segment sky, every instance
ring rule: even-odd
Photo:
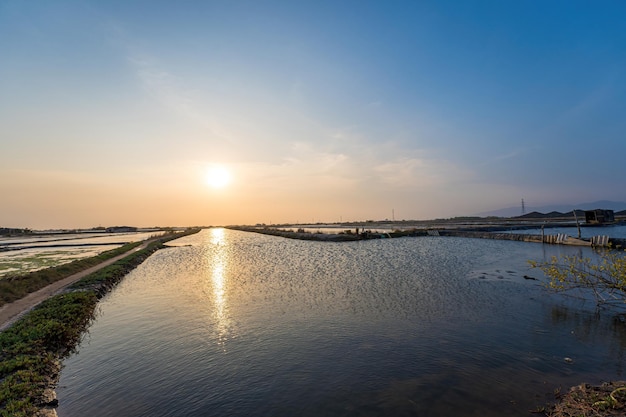
[[[122,225],[174,226],[429,219],[462,216],[525,204],[527,208],[601,200],[626,201],[626,2],[621,0],[435,1],[323,1],[136,1],[0,0],[0,227],[69,228]],[[215,166],[227,171],[230,181],[218,188],[206,175]]]

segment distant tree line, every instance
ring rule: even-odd
[[[31,234],[34,232],[32,230],[27,228],[23,229],[15,228],[0,228],[0,236],[17,236]]]

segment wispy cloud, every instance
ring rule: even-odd
[[[191,96],[185,89],[183,80],[170,72],[161,68],[150,59],[144,57],[130,56],[128,61],[134,69],[137,77],[145,91],[153,98],[162,105],[172,110],[178,114],[198,121],[202,119]]]
[[[226,138],[230,135],[229,129],[217,122],[206,102],[199,99],[198,90],[192,81],[186,79],[180,75],[157,53],[152,52],[120,22],[111,21],[108,25],[109,42],[117,48],[137,81],[139,89],[155,103],[170,112],[172,118],[180,120],[194,128],[210,132],[213,137]]]
[[[618,70],[612,70],[606,75],[604,79],[600,80],[591,88],[579,96],[578,100],[574,101],[568,106],[562,108],[560,113],[555,114],[551,121],[538,135],[545,138],[552,138],[564,136],[564,132],[574,131],[580,129],[581,124],[595,117],[594,114],[599,113],[602,108],[609,109],[617,104],[612,102],[619,97],[623,97],[625,91],[624,74],[623,67]]]
[[[377,181],[382,184],[399,188],[432,189],[450,184],[454,184],[463,181],[467,181],[471,179],[473,174],[469,171],[446,160],[438,159],[431,159],[416,157],[409,157],[397,156],[390,160],[382,162],[372,168],[375,174]]]
[[[610,75],[602,82],[597,85],[592,89],[564,114],[565,119],[571,120],[581,116],[603,105],[618,93],[624,93],[623,76],[623,67],[619,75]]]
[[[516,160],[524,158],[528,155],[538,151],[541,149],[541,145],[535,145],[531,146],[525,147],[520,147],[513,149],[508,152],[495,155],[490,157],[481,164],[482,167],[502,162]]]

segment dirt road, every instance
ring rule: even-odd
[[[53,283],[14,302],[5,305],[0,308],[0,331],[4,330],[12,325],[18,319],[37,305],[51,296],[59,292],[66,287],[90,274],[111,264],[127,256],[133,252],[144,249],[155,239],[151,239],[146,241],[141,245],[131,250],[78,273],[72,275],[62,280]]]

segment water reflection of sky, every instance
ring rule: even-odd
[[[152,232],[122,233],[96,234],[72,234],[52,236],[44,235],[45,236],[26,237],[6,238],[0,241],[0,246],[20,247],[23,246],[44,246],[54,244],[70,245],[99,244],[119,244],[144,240],[153,236],[163,235],[163,231],[154,231]]]
[[[72,261],[97,255],[102,252],[114,249],[128,242],[136,242],[164,233],[163,232],[153,232],[102,234],[74,234],[54,236],[44,236],[25,238],[7,238],[0,241],[0,245],[14,249],[19,249],[0,252],[0,277],[11,274],[22,274],[45,268],[61,265]],[[45,247],[56,244],[63,245],[63,247]],[[20,247],[29,247],[24,250]]]
[[[59,415],[186,416],[190,415],[269,416],[346,416],[398,415],[520,417],[551,399],[555,388],[624,377],[624,331],[610,314],[596,314],[593,306],[547,293],[539,281],[524,279],[525,275],[541,276],[529,270],[528,259],[549,259],[551,255],[592,252],[588,249],[506,241],[429,237],[341,243],[306,242],[228,230],[212,229],[178,240],[179,247],[158,251],[125,279],[100,305],[102,314],[90,330],[89,341],[80,346],[78,354],[65,362],[59,385]]]

